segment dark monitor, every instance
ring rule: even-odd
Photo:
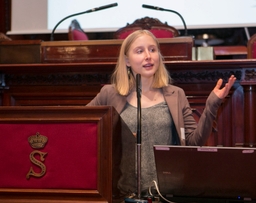
[[[158,187],[161,194],[168,200],[179,202],[231,202],[248,201],[252,202],[256,201],[256,148],[217,147],[179,146],[171,146],[155,145],[154,150],[157,174],[158,178]]]

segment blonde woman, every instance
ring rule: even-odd
[[[222,100],[226,97],[236,78],[232,75],[222,89],[222,79],[219,79],[215,87],[207,99],[204,111],[202,114],[198,123],[194,119],[192,112],[184,91],[180,88],[170,84],[171,80],[167,70],[164,65],[157,40],[152,33],[146,30],[138,30],[129,35],[122,43],[118,60],[115,70],[112,76],[112,84],[106,85],[102,88],[100,92],[87,106],[109,105],[114,107],[133,133],[136,133],[137,127],[137,106],[136,83],[136,74],[141,74],[141,111],[142,117],[141,140],[142,138],[141,158],[142,190],[147,190],[153,180],[157,180],[155,168],[153,149],[153,145],[157,144],[166,145],[204,145],[211,132],[213,120],[216,118],[218,108]],[[135,190],[130,186],[126,185],[121,189],[128,191]]]

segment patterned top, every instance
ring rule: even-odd
[[[156,172],[154,154],[153,149],[153,145],[168,145],[172,144],[172,130],[174,126],[172,118],[166,102],[163,102],[156,105],[146,108],[141,108],[141,190],[145,190],[152,186],[152,182],[153,180],[157,181],[157,177]],[[131,105],[127,101],[127,103],[123,111],[120,115],[132,132],[135,133],[137,132],[137,108]],[[135,163],[137,173],[137,162],[136,160],[137,154],[135,158],[136,164]]]

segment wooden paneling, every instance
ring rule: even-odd
[[[3,96],[3,105],[6,106],[72,106],[79,106],[84,105],[84,106],[92,100],[97,92],[99,92],[101,85],[97,85],[89,86],[91,85],[79,86],[53,86],[55,85],[43,86],[38,85],[30,86],[13,86],[9,89],[5,90]]]
[[[224,146],[251,145],[255,145],[255,135],[251,128],[251,124],[246,124],[245,122],[253,123],[256,119],[251,108],[256,102],[254,96],[245,96],[256,94],[253,88],[256,80],[256,60],[253,59],[249,60],[246,59],[242,60],[195,61],[172,61],[164,62],[172,77],[174,84],[184,89],[194,113],[194,117],[198,120],[204,108],[205,103],[208,96],[216,84],[217,80],[222,77],[225,83],[232,73],[237,77],[237,81],[226,98],[219,109],[217,118],[213,125],[212,134],[207,142],[207,145],[214,146],[219,145]],[[35,64],[4,64],[0,65],[1,80],[0,84],[1,88],[0,98],[0,102],[2,106],[82,106],[86,105],[99,91],[103,84],[110,83],[110,77],[116,64],[115,62],[93,63],[57,63]],[[245,102],[250,102],[250,105],[244,105]],[[250,92],[244,94],[245,90]]]
[[[0,63],[3,64],[12,64],[17,63],[15,64],[30,63],[40,63],[40,52],[41,40],[17,40],[13,41],[4,41],[0,42]]]
[[[10,64],[5,63],[0,65],[0,73],[1,97],[0,101],[2,106],[47,106],[56,105],[60,106],[69,105],[86,105],[99,91],[102,85],[109,83],[111,75],[115,67],[119,48],[122,40],[103,40],[95,41],[72,42],[63,41],[57,42],[40,42],[41,58],[36,63]],[[255,74],[256,62],[254,59],[230,60],[192,61],[192,51],[193,39],[181,37],[180,38],[160,39],[160,43],[161,51],[165,59],[165,64],[173,79],[173,84],[182,87],[186,93],[193,109],[195,118],[198,120],[204,108],[205,101],[219,78],[226,80],[233,74],[237,77],[237,81],[229,95],[223,102],[219,110],[217,119],[214,123],[212,134],[206,145],[220,145],[225,146],[248,145],[255,145],[255,132],[250,130],[250,125],[245,124],[244,121],[249,120],[253,123],[255,119],[249,107],[244,106],[244,101],[249,102],[253,105],[256,103],[254,96],[247,96],[245,95],[255,94],[252,87],[248,89],[246,85],[253,86],[256,80]],[[249,90],[244,95],[244,88]],[[2,44],[7,47],[8,43]]]

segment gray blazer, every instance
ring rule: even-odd
[[[217,112],[222,100],[216,96],[216,94],[212,91],[207,99],[206,103],[205,108],[197,124],[192,114],[192,111],[186,96],[184,92],[181,88],[171,85],[166,86],[168,87],[163,87],[163,91],[164,97],[166,101],[172,116],[176,129],[178,140],[178,144],[183,145],[196,145],[200,146],[204,145],[210,134],[211,134],[213,122],[217,115]],[[119,95],[113,85],[104,85],[101,90],[96,96],[87,106],[95,106],[104,105],[113,106],[120,115],[126,103],[126,96]]]

